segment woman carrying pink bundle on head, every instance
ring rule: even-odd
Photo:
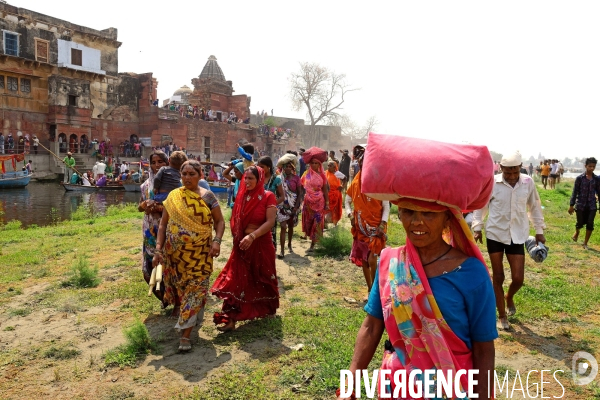
[[[481,254],[463,217],[462,210],[474,210],[487,203],[493,186],[492,160],[487,147],[449,144],[419,139],[370,133],[361,171],[363,192],[370,197],[390,201],[398,205],[400,220],[406,233],[406,244],[398,248],[386,248],[382,252],[374,283],[365,310],[367,314],[358,333],[350,369],[351,373],[368,367],[385,330],[390,338],[385,345],[381,370],[391,370],[392,376],[403,369],[407,376],[414,370],[451,375],[452,388],[459,386],[464,393],[471,387],[480,399],[490,399],[488,376],[494,368],[494,341],[498,336],[495,319],[495,299],[490,276]],[[389,393],[393,399],[413,398],[395,386],[393,379],[384,386],[379,378],[379,394]],[[459,376],[455,387],[454,382],[459,370],[480,370],[473,378],[479,382],[469,382],[468,375]],[[436,393],[437,380],[430,389],[423,386],[422,375],[411,388]],[[453,167],[440,170],[435,162],[441,155]],[[459,397],[453,388],[448,398]],[[403,168],[391,169],[392,161]]]

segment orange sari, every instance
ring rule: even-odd
[[[354,208],[353,216],[354,220],[354,225],[352,229],[352,233],[354,238],[353,250],[350,257],[352,262],[358,266],[362,266],[362,260],[366,260],[364,257],[369,252],[379,255],[386,245],[387,235],[386,237],[387,226],[382,236],[377,235],[377,229],[381,223],[383,212],[383,206],[382,201],[368,196],[362,193],[361,184],[361,170],[355,176],[347,191],[346,195],[351,197]],[[357,251],[356,250],[366,245],[369,250]]]
[[[336,177],[334,173],[329,173],[331,172],[327,171],[325,173],[327,180],[329,184],[329,204],[332,216],[332,221],[335,225],[341,219],[342,213],[342,193],[338,188],[342,186],[340,179]]]

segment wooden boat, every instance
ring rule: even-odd
[[[85,192],[108,191],[125,191],[124,187],[120,185],[108,185],[103,187],[91,186],[85,186],[76,184],[62,183],[63,186],[66,191],[81,192]]]
[[[17,163],[24,162],[24,154],[0,154],[0,162],[1,166],[0,179],[0,188],[22,188],[28,185],[32,176],[32,175],[23,170],[17,170]],[[10,161],[13,171],[11,172],[5,172],[6,168],[5,161]]]
[[[11,188],[22,188],[28,185],[33,174],[27,174],[27,171],[15,171],[13,172],[0,173],[0,189]]]
[[[123,183],[122,185],[125,191],[130,192],[141,192],[141,184],[137,183]]]
[[[220,193],[227,192],[229,186],[229,182],[227,180],[227,184],[224,186],[225,185],[221,185],[215,182],[209,182],[210,190],[214,193]]]

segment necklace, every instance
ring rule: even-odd
[[[436,258],[432,261],[429,262],[425,264],[423,264],[423,268],[424,267],[433,263],[439,260],[447,254],[449,253],[452,248],[452,246],[449,246],[448,250],[443,253],[443,254]]]

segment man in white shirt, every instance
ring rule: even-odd
[[[98,178],[98,166],[99,162],[95,162],[95,164],[92,169],[92,176],[94,180],[97,180]]]
[[[128,163],[124,161],[120,166],[120,172],[121,174],[125,173],[125,172],[128,168]]]
[[[515,314],[514,294],[523,286],[525,254],[524,244],[529,236],[529,217],[535,228],[537,242],[545,243],[544,231],[545,225],[540,199],[533,178],[520,173],[522,161],[519,151],[504,157],[501,162],[501,174],[495,175],[495,182],[491,198],[485,209],[474,211],[472,227],[474,232],[474,239],[482,244],[482,233],[483,221],[489,210],[488,220],[485,225],[487,249],[489,254],[493,272],[493,283],[499,317],[499,328],[506,330],[510,329],[507,317]],[[512,282],[509,287],[508,294],[504,295],[503,286],[504,280],[503,257],[505,252],[510,266]]]
[[[100,161],[97,166],[97,173],[98,179],[99,179],[105,175],[106,165],[103,161]]]
[[[554,159],[553,159],[551,163],[551,169],[549,182],[550,184],[550,189],[555,189],[555,185],[558,175],[558,171],[559,167],[558,160]]]

